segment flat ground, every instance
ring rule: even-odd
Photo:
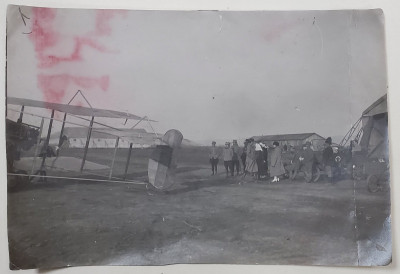
[[[369,193],[365,181],[340,180],[335,184],[322,182],[308,184],[299,179],[295,181],[284,180],[276,183],[237,177],[226,178],[221,164],[218,176],[210,176],[206,150],[189,148],[178,152],[180,166],[175,185],[170,191],[159,192],[141,185],[116,183],[75,181],[50,179],[47,183],[36,183],[8,194],[8,220],[11,268],[47,268],[71,265],[158,265],[178,263],[196,263],[338,265],[359,265],[386,264],[391,257],[390,222],[390,192]],[[129,169],[129,179],[145,179],[147,152],[134,151],[132,164]],[[117,155],[115,174],[123,174],[126,151]],[[88,160],[102,164],[107,163],[103,152],[90,152]]]

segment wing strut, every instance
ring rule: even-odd
[[[50,137],[52,129],[53,120],[55,112],[55,111],[53,108],[51,115],[51,117],[49,123],[48,131],[47,136],[45,142],[43,146],[43,150],[42,152],[43,156],[42,161],[39,172],[40,174],[44,174],[45,176],[45,169],[44,171],[45,166],[45,162],[49,145]],[[39,137],[40,139],[40,136]]]
[[[60,149],[61,149],[62,142],[64,141],[63,138],[64,131],[66,119],[67,117],[67,113],[64,113],[64,116],[61,129],[59,139],[58,145],[59,149],[58,148],[56,155],[57,153],[57,157],[58,157]]]
[[[128,153],[128,157],[126,163],[124,174],[124,175],[123,179],[126,180],[128,170],[131,157],[131,155],[133,143],[130,143],[130,145]]]
[[[43,129],[44,122],[44,118],[42,118],[39,130],[38,138],[37,138],[35,150],[34,155],[33,163],[31,171],[31,175],[35,174],[34,173],[35,165],[38,153],[42,133]]]
[[[113,157],[110,169],[109,178],[109,180],[111,180],[113,171],[113,169],[115,161],[116,154],[118,149],[119,141],[120,138],[118,137],[117,136],[116,141],[114,151]]]
[[[91,136],[93,125],[94,120],[94,116],[92,116],[90,123],[88,132],[85,146],[84,155],[82,160],[81,169],[80,167],[80,172],[84,171],[83,170],[87,155],[89,144]]]

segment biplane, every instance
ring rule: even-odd
[[[165,147],[168,146],[168,141],[176,135],[178,142],[182,140],[181,132],[171,131],[161,138],[154,129],[152,123],[156,121],[129,113],[112,110],[93,108],[79,90],[68,104],[53,103],[13,97],[6,97],[7,113],[12,112],[19,114],[18,120],[14,121],[8,117],[6,130],[7,140],[7,158],[8,178],[9,182],[17,181],[22,177],[31,181],[39,180],[44,182],[49,178],[57,179],[86,180],[113,182],[119,182],[145,185],[149,182],[158,189],[163,189],[163,182],[157,179],[157,183],[152,178],[162,178],[155,174],[160,159],[156,157],[149,160],[147,171],[148,179],[137,180],[127,177],[131,160],[132,149],[139,146],[143,147],[144,143],[151,144],[154,149],[153,154],[164,155],[160,167],[165,167],[165,156],[171,161],[171,153],[165,154]],[[113,148],[107,152],[112,151],[110,159],[105,159],[107,155],[100,155],[101,161],[93,161],[88,158],[93,141],[92,137],[97,132],[109,136],[108,139],[112,141]],[[67,139],[68,125],[82,128],[86,134],[84,143],[78,154],[60,153]],[[123,173],[119,168],[119,174],[114,174],[117,151],[122,147],[128,148],[124,161]],[[102,122],[101,118],[116,120],[120,119],[124,121],[125,126],[129,120],[134,120],[135,124],[129,128],[121,129]],[[148,135],[146,140],[134,131],[141,122],[147,122],[154,134]],[[90,107],[70,105],[72,101],[79,91]],[[43,109],[50,110],[50,116],[39,114],[26,109]],[[22,122],[26,115],[40,120],[40,124],[31,122]],[[60,130],[55,141],[54,134],[55,123],[59,123]],[[167,164],[167,169],[162,169],[165,176],[170,164]],[[51,143],[51,137],[53,137],[52,143],[56,142],[55,150]],[[20,106],[19,110],[9,106]],[[61,114],[62,119],[57,118]],[[126,146],[121,146],[122,142]]]

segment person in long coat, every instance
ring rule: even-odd
[[[243,174],[245,174],[246,169],[246,165],[247,151],[247,147],[249,143],[249,139],[246,139],[244,143],[244,146],[242,152],[240,156],[242,162],[243,170]]]
[[[271,152],[270,175],[274,177],[272,181],[273,182],[279,182],[279,176],[280,176],[285,173],[285,170],[282,161],[282,152],[278,142],[274,142],[273,144],[273,148]]]
[[[333,173],[332,169],[334,165],[334,155],[332,147],[331,148],[332,142],[332,138],[330,137],[328,137],[325,142],[324,147],[325,147],[323,151],[322,158],[326,175],[328,177],[328,181],[332,183],[333,183]]]
[[[268,150],[266,145],[262,143],[260,143],[260,145],[262,149],[262,160],[260,164],[258,164],[259,173],[261,178],[266,178],[264,177],[268,176]]]
[[[232,162],[232,171],[233,173],[236,167],[236,171],[237,175],[239,175],[240,167],[240,158],[239,160],[240,154],[240,149],[238,145],[237,140],[233,140],[232,149],[233,153]]]
[[[258,171],[257,174],[257,179],[260,179],[261,177],[263,160],[262,149],[261,145],[258,143],[256,143],[255,146],[255,155],[257,166]]]
[[[254,176],[258,171],[258,167],[256,161],[255,142],[253,138],[249,139],[250,143],[247,145],[246,160],[246,167],[245,174],[249,173],[250,174]]]
[[[314,161],[314,152],[311,148],[311,142],[307,141],[306,144],[303,145],[303,168],[305,175],[305,179],[307,183],[310,183],[312,180],[312,172]]]

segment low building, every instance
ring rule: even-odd
[[[268,146],[272,146],[275,141],[279,142],[280,146],[293,147],[304,145],[307,141],[311,142],[314,149],[318,150],[322,148],[325,141],[325,138],[315,133],[301,133],[299,134],[289,134],[273,135],[269,135],[253,136],[252,138],[257,142],[263,143]]]
[[[114,148],[116,144],[117,138],[116,133],[120,138],[118,144],[118,148],[129,148],[131,142],[133,148],[145,148],[155,146],[159,139],[155,133],[150,133],[143,129],[116,129],[118,130],[107,128],[94,128],[93,127],[89,144],[89,148]],[[80,127],[65,127],[63,133],[66,138],[67,146],[70,148],[84,148],[87,140],[88,128]],[[58,145],[60,135],[60,131],[51,135],[50,144],[54,145]]]

